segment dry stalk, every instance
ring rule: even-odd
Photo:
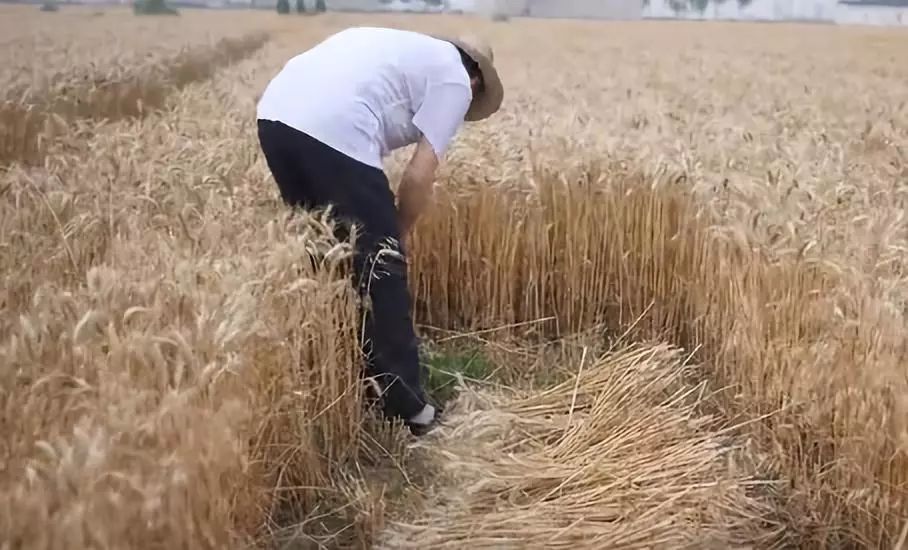
[[[426,545],[439,548],[729,548],[758,543],[767,533],[759,522],[766,509],[749,496],[749,487],[760,482],[728,468],[733,455],[730,443],[712,430],[713,420],[697,415],[697,396],[680,382],[687,368],[680,351],[666,346],[623,348],[600,357],[585,369],[577,369],[576,376],[544,393],[466,395],[457,402],[444,428],[421,447],[433,457],[440,476],[451,480],[438,491],[428,509],[414,522],[393,524],[379,548],[413,548]]]

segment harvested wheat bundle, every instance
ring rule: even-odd
[[[698,412],[701,397],[698,388],[684,385],[681,378],[691,373],[681,350],[665,345],[631,347],[606,354],[591,364],[579,366],[574,377],[542,393],[502,392],[466,392],[452,408],[446,425],[424,446],[442,474],[452,481],[434,495],[434,502],[416,522],[397,522],[382,542],[384,548],[619,548],[624,549],[729,547],[760,542],[773,534],[759,523],[770,511],[750,494],[751,488],[763,484],[735,466],[735,442],[709,417]]]

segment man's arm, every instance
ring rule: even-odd
[[[418,219],[432,199],[435,175],[439,162],[433,147],[424,136],[417,144],[415,151],[402,176],[398,191],[398,214],[401,236],[404,241]]]
[[[422,136],[410,161],[403,174],[398,191],[398,212],[401,234],[406,246],[406,237],[432,198],[436,170],[457,130],[464,121],[464,117],[472,99],[472,92],[461,67],[452,64],[440,68],[427,77],[429,81],[423,100],[414,114],[413,123],[421,132]]]

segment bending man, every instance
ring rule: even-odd
[[[285,204],[311,209],[332,205],[336,217],[359,225],[354,267],[361,294],[371,303],[366,312],[363,343],[369,370],[382,386],[385,415],[402,418],[414,434],[424,434],[436,420],[437,411],[427,402],[421,382],[417,340],[410,315],[411,301],[407,284],[406,237],[431,198],[436,170],[450,143],[463,122],[484,119],[499,110],[504,92],[495,68],[491,49],[475,37],[441,38],[408,31],[366,27],[343,30],[289,61],[266,88],[257,106],[258,135],[265,158]],[[396,206],[382,162],[392,150],[416,144],[399,186]]]

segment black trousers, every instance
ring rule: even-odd
[[[426,403],[421,384],[417,341],[410,313],[411,298],[408,291],[406,255],[399,243],[400,236],[395,201],[385,174],[380,170],[355,160],[280,122],[258,120],[258,135],[261,147],[284,202],[290,206],[313,210],[332,206],[339,230],[338,238],[346,239],[350,222],[359,225],[353,264],[357,287],[363,300],[363,348],[368,373],[378,381],[383,393],[383,404],[386,415],[408,418],[420,412]],[[391,252],[379,253],[382,248],[389,248]]]

